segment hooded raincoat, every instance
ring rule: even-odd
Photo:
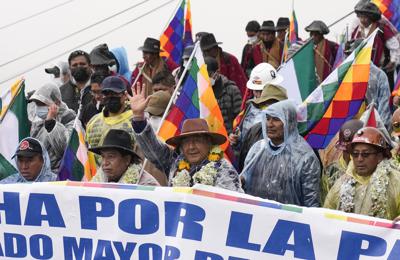
[[[341,177],[337,180],[329,192],[324,203],[324,207],[337,210],[387,219],[392,220],[400,215],[400,173],[399,171],[400,165],[397,159],[384,160],[378,164],[374,173],[370,176],[361,176],[356,173],[352,161],[345,171],[341,173]]]
[[[20,173],[19,170],[16,174],[11,175],[4,179],[0,181],[0,184],[22,183],[41,182],[47,182],[56,181],[58,176],[51,171],[49,154],[47,153],[46,149],[43,145],[39,140],[37,140],[41,145],[43,153],[42,152],[43,161],[43,165],[40,172],[37,177],[34,181],[29,181],[24,178]],[[28,138],[23,139],[20,143],[24,141],[24,140],[35,139],[31,137],[26,137]],[[17,159],[15,156],[15,163],[17,163]],[[19,144],[18,147],[20,146]]]
[[[42,143],[49,154],[51,162],[51,169],[56,173],[58,169],[62,158],[67,145],[68,140],[73,128],[74,121],[76,116],[75,112],[67,107],[65,103],[61,101],[61,94],[59,88],[52,84],[46,84],[35,92],[31,98],[31,100],[38,100],[46,104],[48,107],[57,101],[61,102],[58,106],[58,113],[55,120],[46,120],[36,115],[33,119],[30,133],[32,137],[36,138]],[[34,105],[34,109],[36,109],[36,105]]]
[[[245,187],[246,193],[282,203],[311,207],[316,207],[320,206],[320,165],[318,160],[312,149],[298,132],[297,128],[296,109],[293,103],[289,101],[281,101],[268,107],[264,114],[270,116],[279,118],[283,123],[284,127],[284,140],[282,144],[277,147],[272,144],[271,140],[267,137],[266,116],[263,117],[262,127],[264,139],[256,142],[250,150],[246,158],[244,169],[241,174],[245,181]]]
[[[109,50],[113,53],[117,60],[119,67],[118,65],[118,69],[117,73],[121,75],[129,82],[131,82],[131,76],[132,72],[129,67],[129,64],[127,55],[126,51],[124,47],[119,47]]]

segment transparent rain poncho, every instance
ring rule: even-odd
[[[253,195],[287,204],[293,204],[303,206],[320,206],[320,164],[312,149],[304,139],[298,132],[297,128],[296,109],[292,101],[281,101],[268,107],[264,113],[262,125],[263,129],[263,139],[254,144],[247,155],[244,169],[241,175],[245,178],[245,183],[246,193]],[[284,123],[284,141],[279,147],[273,146],[271,141],[267,136],[266,115],[279,118]]]

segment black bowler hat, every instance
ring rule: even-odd
[[[264,21],[261,26],[260,31],[276,31],[275,25],[273,21],[271,20],[267,20],[269,21]]]
[[[328,34],[330,31],[326,24],[322,21],[318,20],[315,20],[309,25],[304,29],[308,32],[318,32],[323,35]]]
[[[249,21],[245,28],[245,31],[250,32],[258,32],[260,28],[260,24],[255,20],[251,20],[253,21]]]
[[[156,39],[147,37],[145,40],[143,46],[139,47],[138,50],[140,50],[144,52],[154,53],[158,53],[161,51],[160,48],[160,41]]]
[[[29,158],[36,156],[34,155],[42,154],[43,152],[42,147],[39,141],[33,138],[29,137],[24,139],[20,142],[16,152],[13,156],[12,158],[16,157],[14,156],[31,157]]]
[[[212,33],[208,33],[208,34],[203,35],[200,40],[200,46],[202,51],[206,51],[209,50],[214,47],[220,45],[218,44],[222,44],[222,42],[217,42],[214,35]]]
[[[290,23],[289,18],[285,17],[280,17],[277,22],[276,30],[283,30],[287,29],[290,25]]]
[[[121,150],[125,152],[127,152],[132,155],[133,158],[140,159],[140,158],[133,150],[133,145],[131,139],[131,137],[128,132],[125,131],[120,129],[111,129],[107,134],[105,137],[103,142],[101,146],[100,146],[89,148],[89,150],[97,154],[101,154],[101,150],[108,149],[114,149]]]
[[[109,51],[108,45],[104,43],[105,44],[101,44],[93,48],[93,49],[90,53],[91,65],[111,65],[111,64],[116,62],[116,59],[113,53]]]

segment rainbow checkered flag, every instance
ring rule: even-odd
[[[344,60],[342,64],[331,73],[307,98],[298,108],[297,114],[299,131],[305,138],[312,148],[317,149],[324,149],[339,130],[343,123],[352,118],[357,114],[365,97],[368,84],[371,58],[372,47],[377,31],[376,29],[351,55]]]
[[[399,32],[400,30],[400,0],[372,0],[371,2],[378,6],[378,7],[382,13],[393,25]]]
[[[160,43],[162,51],[160,55],[171,62],[173,62],[176,67],[179,66],[183,52],[184,48],[184,44],[183,40],[184,36],[184,25],[185,21],[184,17],[185,11],[185,0],[182,0],[181,3],[174,16],[160,38]]]
[[[224,125],[224,121],[212,88],[203,56],[203,54],[198,43],[195,44],[194,56],[191,63],[191,67],[181,89],[178,97],[175,103],[171,108],[169,113],[161,126],[158,135],[164,141],[169,138],[180,134],[183,122],[187,119],[198,118],[202,118],[206,120],[210,128],[210,131],[216,132],[222,134],[227,137],[227,132]],[[236,161],[231,150],[228,141],[220,148],[224,149],[226,155],[233,165],[235,165]]]

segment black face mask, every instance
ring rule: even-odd
[[[79,67],[71,69],[71,74],[72,76],[76,81],[77,82],[83,83],[88,81],[90,77],[90,73],[87,68],[83,67]]]
[[[119,112],[122,106],[121,102],[120,97],[107,97],[104,101],[104,105],[107,110],[112,113],[116,113]]]

